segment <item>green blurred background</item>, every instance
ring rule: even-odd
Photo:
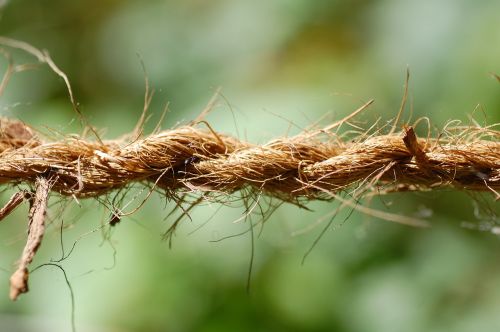
[[[377,102],[361,119],[367,126],[379,116],[390,120],[400,105],[406,67],[410,67],[412,117],[428,116],[438,129],[452,118],[469,123],[468,115],[473,113],[479,124],[500,122],[500,85],[489,73],[500,73],[500,2],[455,0],[251,1],[218,0],[160,1],[79,0],[65,1],[1,0],[0,5],[0,34],[22,40],[49,51],[56,63],[69,75],[82,110],[93,125],[105,129],[104,138],[115,138],[130,131],[141,114],[144,91],[143,59],[154,93],[148,130],[154,127],[166,102],[171,106],[163,125],[164,129],[194,119],[220,85],[224,96],[207,118],[215,129],[258,143],[299,130],[324,116],[323,124],[344,116],[372,97]],[[294,232],[316,224],[336,207],[336,203],[310,203],[311,212],[285,204],[275,212],[256,241],[250,292],[245,292],[252,244],[250,233],[218,242],[210,241],[247,230],[248,222],[232,223],[245,212],[241,204],[221,208],[216,202],[196,208],[177,231],[172,249],[160,237],[174,219],[165,217],[173,205],[157,194],[138,212],[110,231],[97,229],[110,215],[97,201],[83,201],[80,208],[74,201],[54,198],[50,213],[50,228],[33,266],[61,257],[60,233],[61,221],[66,225],[63,240],[66,252],[84,234],[67,260],[61,262],[75,291],[77,331],[500,331],[500,239],[489,230],[498,222],[498,205],[488,196],[451,192],[393,195],[372,201],[374,208],[429,219],[435,227],[424,230],[402,226],[355,213],[343,222],[349,211],[341,213],[302,266],[301,260],[328,220],[298,236]],[[70,295],[61,272],[55,267],[41,268],[30,276],[30,292],[14,303],[8,301],[8,277],[24,246],[27,209],[24,205],[0,224],[0,331],[65,331],[70,329]],[[53,137],[81,131],[70,104],[63,82],[44,66],[15,75],[0,100],[0,114],[21,119]],[[35,61],[24,53],[12,51],[17,64]],[[10,191],[0,196],[5,203]],[[200,228],[215,212],[216,216]],[[7,64],[1,59],[2,72]],[[132,189],[132,197],[141,189]]]

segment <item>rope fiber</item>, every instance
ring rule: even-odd
[[[40,176],[52,179],[51,190],[78,197],[94,197],[125,186],[132,182],[151,182],[167,191],[187,191],[231,193],[248,186],[256,188],[269,195],[291,200],[300,197],[313,199],[327,192],[340,192],[362,182],[380,185],[391,191],[424,190],[451,187],[462,190],[489,191],[497,192],[500,188],[500,132],[475,128],[464,129],[450,138],[432,139],[417,138],[412,127],[405,127],[401,133],[358,137],[353,140],[342,141],[342,137],[331,133],[321,140],[317,134],[305,133],[290,137],[277,139],[263,145],[254,145],[224,134],[191,126],[185,126],[161,132],[130,142],[126,140],[95,142],[72,136],[57,142],[42,142],[30,127],[17,120],[2,119],[0,135],[0,183],[35,183]]]

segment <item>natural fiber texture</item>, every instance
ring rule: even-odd
[[[394,133],[394,128],[384,135],[377,132],[370,135],[366,132],[349,139],[331,132],[369,104],[367,104],[351,115],[321,130],[308,131],[296,136],[277,139],[266,144],[259,146],[216,132],[205,121],[208,131],[191,124],[140,138],[139,131],[118,141],[90,141],[78,136],[70,136],[59,142],[44,141],[24,123],[16,120],[0,119],[0,184],[32,184],[36,188],[33,192],[21,191],[14,195],[0,211],[0,221],[27,198],[31,203],[27,242],[16,270],[11,277],[11,299],[16,300],[20,294],[28,291],[28,267],[41,244],[45,228],[45,214],[50,190],[75,197],[95,197],[126,186],[133,182],[141,182],[155,189],[163,189],[166,196],[175,198],[181,192],[194,192],[202,195],[190,207],[217,194],[230,194],[241,189],[252,188],[257,192],[295,203],[310,199],[338,199],[342,206],[349,206],[377,217],[415,226],[427,226],[425,222],[368,208],[341,197],[338,193],[350,190],[350,196],[355,200],[371,190],[378,194],[395,191],[433,190],[448,187],[470,191],[492,191],[499,199],[500,179],[500,131],[476,127],[447,128],[442,138],[418,139],[412,127],[405,127],[401,133]],[[108,224],[113,225],[124,215],[118,210]],[[172,224],[169,232],[174,231],[179,219]]]
[[[397,132],[408,94],[409,71],[406,78],[405,91],[400,109],[389,131],[361,132],[353,136],[340,135],[333,131],[369,106],[372,100],[348,116],[320,130],[306,131],[296,136],[279,138],[264,145],[255,145],[215,131],[203,119],[213,106],[213,99],[207,107],[191,124],[162,132],[155,132],[145,138],[140,135],[152,96],[147,78],[143,113],[133,133],[119,140],[103,141],[78,108],[68,77],[52,60],[47,52],[23,42],[0,36],[0,45],[24,51],[34,56],[41,63],[47,64],[52,71],[64,80],[73,109],[87,129],[95,135],[93,141],[73,134],[60,141],[47,140],[20,121],[0,117],[0,184],[30,184],[34,190],[22,190],[14,194],[0,212],[0,221],[25,200],[30,200],[28,238],[16,270],[10,278],[10,298],[16,300],[20,294],[28,291],[29,266],[41,244],[45,229],[45,217],[50,191],[73,197],[97,197],[136,182],[151,186],[151,191],[162,188],[167,197],[172,197],[182,204],[178,194],[194,192],[200,195],[183,213],[187,214],[193,206],[218,194],[226,195],[242,189],[251,188],[255,192],[299,204],[305,200],[320,199],[335,199],[341,202],[338,209],[348,206],[377,217],[416,226],[426,226],[425,222],[409,217],[394,215],[358,204],[358,199],[367,193],[383,194],[387,192],[433,190],[450,187],[460,190],[475,191],[491,191],[499,200],[500,180],[500,131],[477,126],[453,127],[448,126],[435,138],[417,139],[413,128],[405,126],[401,132]],[[0,82],[0,97],[13,74],[26,69],[23,65],[16,66],[8,52],[0,48],[0,56],[4,56],[9,64]],[[108,224],[113,227],[125,213],[113,205],[113,216]],[[168,230],[171,235],[180,219],[177,219]],[[348,192],[350,199],[340,197],[339,192]],[[201,129],[199,123],[204,123],[208,129]]]
[[[397,191],[433,189],[447,187],[478,191],[489,190],[495,192],[500,189],[500,132],[479,128],[454,128],[452,137],[437,139],[417,139],[412,128],[408,127],[401,133],[366,137],[362,135],[353,140],[345,141],[335,134],[321,135],[322,131],[301,134],[297,136],[277,139],[264,145],[258,146],[209,130],[200,129],[194,126],[185,126],[133,140],[107,141],[99,143],[72,136],[58,142],[44,142],[25,125],[17,121],[2,119],[1,123],[0,146],[0,183],[34,183],[39,176],[53,179],[52,189],[64,195],[83,197],[97,196],[134,182],[151,182],[168,192],[181,190],[231,193],[250,185],[266,194],[289,200],[299,197],[312,198],[345,190],[361,183],[384,184],[386,190]]]
[[[37,189],[30,201],[29,223],[28,226],[28,238],[25,246],[17,269],[10,278],[10,298],[15,301],[21,293],[26,293],[28,290],[28,279],[29,275],[28,268],[41,244],[45,229],[45,217],[47,208],[48,198],[50,187],[49,180],[43,177],[37,178]]]
[[[400,110],[389,133],[361,134],[353,139],[334,134],[332,130],[366,108],[371,102],[366,104],[351,115],[321,130],[303,133],[297,136],[277,139],[260,147],[216,132],[206,123],[209,131],[190,125],[140,138],[139,133],[152,96],[146,74],[145,81],[146,88],[143,114],[133,135],[119,141],[103,141],[78,108],[68,77],[52,60],[47,51],[38,49],[27,43],[0,36],[0,45],[26,52],[45,64],[65,82],[74,111],[95,137],[94,142],[74,135],[59,142],[46,142],[21,122],[5,119],[1,120],[0,141],[0,183],[34,183],[39,176],[53,179],[52,190],[76,197],[97,196],[133,182],[149,182],[169,192],[182,190],[229,193],[250,186],[270,195],[287,200],[295,200],[302,197],[313,199],[326,195],[331,198],[334,193],[362,184],[365,189],[381,188],[376,184],[384,184],[384,190],[398,191],[448,187],[469,190],[490,190],[498,197],[500,182],[500,155],[499,130],[474,127],[447,128],[439,138],[417,139],[411,127],[406,128],[403,133],[394,134],[407,101],[409,74],[407,70],[405,90]],[[0,96],[13,73],[25,67],[15,67],[9,53],[3,52],[9,64],[0,85]],[[212,106],[212,102],[193,123],[200,122]]]

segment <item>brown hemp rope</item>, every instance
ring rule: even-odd
[[[76,103],[68,77],[52,60],[47,51],[40,50],[27,43],[0,36],[0,45],[25,51],[44,63],[65,82],[73,108],[80,119],[95,136],[95,142],[79,136],[71,136],[57,142],[41,140],[36,133],[20,121],[0,118],[0,184],[32,184],[34,192],[22,191],[14,194],[0,211],[0,221],[25,200],[30,200],[28,239],[17,267],[10,280],[10,296],[14,301],[20,294],[28,291],[28,269],[41,243],[45,228],[45,218],[50,190],[72,197],[95,197],[126,186],[134,181],[165,190],[165,195],[173,197],[180,192],[192,192],[201,194],[191,207],[214,194],[228,194],[249,187],[261,193],[297,204],[300,200],[337,199],[345,206],[354,204],[337,193],[353,189],[350,194],[354,200],[371,190],[376,194],[399,191],[415,191],[448,188],[470,191],[491,191],[499,200],[500,180],[500,132],[491,128],[467,127],[448,127],[439,138],[418,139],[412,127],[405,127],[401,133],[394,133],[407,99],[409,71],[407,77],[402,105],[389,134],[360,134],[352,140],[331,131],[368,106],[369,102],[349,116],[323,129],[274,140],[264,145],[256,145],[216,132],[202,119],[210,106],[193,122],[205,122],[210,130],[203,130],[193,125],[184,126],[142,137],[103,141],[81,113]],[[9,65],[0,82],[0,96],[13,73],[23,70],[24,66],[14,66],[10,53],[0,50]],[[358,210],[387,219],[392,218],[390,214],[355,205]],[[152,96],[146,75],[145,112],[148,107]],[[134,133],[140,130],[144,120],[144,112]],[[112,220],[121,218],[118,212]],[[418,224],[406,219],[408,224]]]
[[[374,136],[344,142],[336,135],[322,140],[317,135],[304,133],[293,137],[276,139],[260,147],[210,130],[204,130],[191,126],[185,126],[151,135],[134,141],[105,141],[101,144],[72,136],[58,142],[41,142],[30,128],[16,120],[2,119],[0,137],[0,183],[34,183],[38,177],[52,178],[53,183],[51,189],[65,195],[80,197],[91,197],[100,195],[134,182],[152,182],[167,191],[187,190],[191,191],[231,193],[247,186],[255,187],[267,194],[286,199],[301,197],[313,199],[322,192],[337,192],[347,189],[360,182],[375,179],[377,183],[389,185],[391,191],[420,190],[447,187],[477,191],[489,190],[495,192],[500,189],[500,144],[498,131],[474,128],[448,139],[417,139],[412,127],[405,127],[402,133]],[[492,140],[480,139],[486,133]]]
[[[37,189],[32,193],[22,191],[15,194],[0,211],[0,221],[25,199],[29,199],[31,206],[29,217],[28,238],[16,271],[12,274],[10,296],[14,301],[20,294],[28,291],[28,267],[42,242],[46,209],[50,190],[73,197],[95,197],[123,187],[132,182],[141,182],[164,190],[167,197],[179,192],[201,193],[203,197],[215,193],[229,194],[250,187],[261,193],[291,202],[318,199],[338,199],[345,205],[352,204],[336,194],[358,186],[360,193],[376,189],[376,193],[403,191],[433,190],[448,187],[470,191],[492,191],[499,199],[500,179],[500,132],[490,129],[471,127],[447,128],[447,132],[453,133],[446,138],[418,139],[412,127],[405,126],[403,132],[380,135],[361,135],[353,140],[347,140],[331,132],[332,125],[323,130],[303,133],[292,137],[280,138],[259,146],[211,130],[204,130],[191,125],[156,133],[143,138],[93,142],[74,135],[57,142],[44,142],[27,126],[20,121],[2,118],[0,122],[0,184],[32,184]],[[390,214],[379,211],[377,215],[390,219]]]

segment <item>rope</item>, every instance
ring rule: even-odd
[[[447,128],[455,133],[447,138],[422,139],[417,138],[412,127],[405,127],[402,133],[370,136],[361,135],[353,140],[344,141],[341,136],[331,133],[321,140],[321,131],[273,140],[265,145],[256,145],[210,130],[205,130],[192,126],[185,126],[151,135],[132,142],[125,140],[105,141],[101,144],[73,136],[57,142],[44,142],[27,126],[16,120],[2,119],[0,137],[0,183],[33,183],[41,176],[52,179],[52,191],[79,197],[95,197],[134,182],[151,182],[167,191],[186,191],[231,193],[249,186],[283,199],[307,198],[314,199],[328,192],[334,193],[351,188],[361,182],[384,187],[388,191],[426,190],[450,187],[461,190],[492,191],[497,195],[500,188],[500,132],[481,128]]]

